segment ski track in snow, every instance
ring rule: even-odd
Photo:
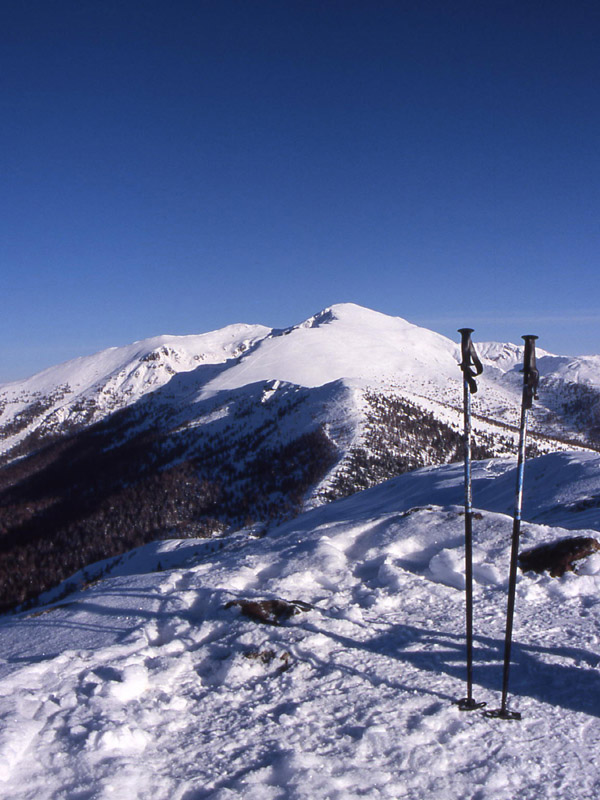
[[[105,800],[119,798],[302,800],[368,798],[572,799],[597,796],[600,784],[596,763],[600,736],[599,556],[593,556],[575,573],[556,580],[547,576],[519,575],[509,705],[523,714],[522,723],[488,719],[477,713],[460,713],[454,702],[464,695],[463,517],[459,506],[444,505],[402,510],[402,492],[443,497],[443,484],[456,483],[455,467],[424,470],[306,514],[256,539],[248,530],[221,540],[177,540],[149,545],[114,563],[106,578],[47,607],[4,620],[0,628],[0,796],[14,800]],[[475,699],[499,706],[511,518],[493,510],[475,521]],[[279,625],[266,625],[247,617],[230,601],[276,599],[309,604]],[[590,458],[562,454],[563,484],[574,496],[587,464],[586,492],[592,490]],[[527,523],[523,530],[526,545],[568,534],[565,530]],[[556,470],[555,456],[533,461],[529,473]],[[476,465],[475,476],[493,472],[494,461]],[[545,499],[550,508],[555,487],[547,480]],[[499,465],[495,480],[503,482],[507,467]],[[569,463],[576,481],[569,485]]]

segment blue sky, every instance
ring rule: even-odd
[[[298,322],[331,303],[350,301],[406,318],[458,339],[456,327],[472,326],[475,339],[518,340],[522,333],[538,333],[540,347],[562,353],[600,353],[600,156],[600,6],[597,2],[322,0],[26,0],[4,4],[0,13],[0,161],[0,288],[2,297],[0,380],[14,379],[72,357],[162,333],[197,333],[239,321],[281,326]]]

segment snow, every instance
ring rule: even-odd
[[[148,396],[173,408],[170,419],[185,408],[186,425],[195,426],[192,417],[207,399],[266,383],[264,403],[277,393],[279,385],[312,389],[343,381],[349,403],[340,410],[341,425],[354,428],[351,438],[361,437],[357,411],[362,406],[357,394],[375,391],[406,398],[452,424],[459,425],[462,377],[459,368],[459,343],[400,318],[390,316],[350,303],[335,304],[297,325],[279,331],[260,325],[234,324],[220,330],[192,336],[161,336],[67,362],[23,381],[0,386],[0,453],[6,454],[36,431],[34,440],[80,429]],[[556,357],[538,347],[538,364],[544,383],[531,420],[531,431],[571,442],[584,440],[596,422],[595,393],[600,385],[600,356]],[[522,384],[520,369],[523,347],[508,343],[475,343],[485,367],[474,404],[474,433],[493,436],[501,452],[514,434],[507,426],[518,426]]]
[[[336,503],[311,511],[266,533],[245,529],[221,539],[159,542],[89,568],[72,579],[79,588],[32,611],[2,618],[0,629],[0,796],[13,800],[141,798],[191,800],[357,798],[460,798],[504,800],[543,798],[570,800],[596,796],[600,787],[597,758],[600,741],[599,556],[592,556],[577,573],[555,578],[519,574],[509,706],[523,714],[522,723],[486,719],[479,712],[461,713],[453,702],[464,696],[463,517],[460,504],[460,469],[450,466],[420,470]],[[482,515],[474,520],[475,632],[474,697],[495,709],[499,703],[511,518],[504,511],[515,463],[503,460],[474,463],[474,503]],[[599,455],[563,453],[542,457],[526,464],[523,546],[566,536],[565,518],[573,528],[600,528],[592,498],[600,495]],[[243,614],[243,601],[287,600],[297,612],[277,625],[267,625]]]
[[[573,357],[549,356],[540,361],[540,375],[573,383],[579,383],[590,386],[600,386],[600,355]]]
[[[87,568],[44,597],[36,610],[2,618],[0,633],[0,798],[52,800],[291,798],[297,800],[371,798],[572,799],[597,795],[600,782],[595,764],[600,738],[599,622],[600,556],[596,554],[561,579],[519,574],[510,704],[523,713],[523,722],[511,724],[459,712],[453,702],[464,695],[462,464],[421,469],[338,503],[315,509],[267,533],[248,529],[218,539],[161,541]],[[2,386],[3,423],[46,394],[57,395],[33,422],[69,420],[77,403],[94,401],[94,420],[151,392],[172,404],[171,424],[185,428],[227,425],[236,402],[247,403],[257,420],[282,398],[306,386],[313,400],[282,419],[277,434],[283,438],[321,421],[332,439],[348,448],[359,441],[365,391],[375,386],[411,399],[457,427],[460,423],[460,378],[457,343],[405,321],[350,304],[340,303],[285,331],[241,324],[199,336],[163,336],[59,365],[26,381]],[[475,520],[475,698],[498,707],[515,468],[513,459],[494,459],[473,463],[473,500],[482,517]],[[579,532],[600,532],[600,455],[593,452],[557,452],[526,463],[523,547]],[[486,368],[474,400],[475,429],[490,432],[498,422],[516,421],[520,398],[522,346],[487,342],[477,346]],[[539,370],[546,380],[600,386],[600,357],[565,358],[538,351]],[[287,600],[297,612],[277,625],[266,625],[242,613],[246,601]],[[6,448],[32,430],[30,425],[5,441]]]
[[[332,306],[304,323],[284,331],[276,331],[261,341],[251,354],[207,384],[205,388],[207,392],[236,388],[260,381],[276,379],[308,387],[316,387],[342,378],[348,380],[357,379],[376,384],[393,375],[400,381],[419,387],[431,382],[441,386],[456,377],[457,345],[439,334],[414,325],[399,317],[392,317],[349,303]]]
[[[32,423],[15,436],[7,436],[2,449],[6,451],[42,423],[55,425],[66,422],[70,417],[76,422],[97,421],[116,409],[132,404],[145,395],[167,384],[174,375],[191,372],[202,366],[223,364],[252,348],[256,341],[270,333],[270,329],[259,325],[234,324],[217,331],[189,336],[158,336],[121,347],[113,347],[96,354],[75,359],[47,369],[25,380],[0,385],[0,419],[5,425],[37,402],[48,400],[46,408],[36,414]],[[94,411],[88,420],[85,415],[86,406]]]
[[[140,341],[121,347],[112,347],[93,355],[77,358],[47,369],[25,380],[4,384],[3,389],[21,388],[36,391],[47,391],[62,384],[76,384],[82,388],[91,388],[98,379],[105,381],[108,376],[116,373],[151,353],[160,354],[161,348],[165,348],[167,356],[175,357],[175,362],[179,360],[177,356],[185,360],[183,371],[194,368],[199,363],[220,363],[229,357],[243,345],[249,346],[257,339],[268,334],[271,329],[258,325],[233,324],[217,331],[201,334],[181,336],[163,335]]]
[[[484,367],[494,367],[503,372],[507,372],[516,368],[521,369],[523,362],[524,345],[522,343],[518,345],[510,343],[486,342],[477,342],[476,349]],[[536,354],[538,359],[544,359],[544,363],[549,363],[547,359],[562,358],[553,356],[541,348],[536,345]],[[566,361],[570,360],[565,358]]]

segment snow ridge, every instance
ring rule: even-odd
[[[38,439],[85,427],[169,384],[175,376],[189,372],[190,401],[268,381],[279,381],[311,389],[339,380],[366,390],[378,389],[460,410],[461,378],[458,367],[459,344],[398,317],[391,317],[349,302],[328,307],[300,324],[279,331],[258,325],[235,324],[214,332],[192,336],[161,336],[74,360],[49,369],[27,380],[0,386],[0,446],[5,454],[35,433]],[[532,419],[532,429],[583,444],[589,443],[589,429],[596,427],[600,416],[600,356],[570,358],[551,355],[538,348],[538,363],[542,378],[540,400]],[[517,425],[520,396],[522,346],[511,344],[477,343],[485,367],[474,413],[496,424]],[[209,365],[220,366],[212,371],[199,368]]]
[[[600,697],[598,644],[600,557],[595,556],[561,579],[520,573],[510,701],[524,716],[518,726],[459,712],[453,702],[464,694],[464,603],[462,578],[464,519],[453,498],[460,495],[460,478],[454,466],[423,469],[299,517],[263,535],[251,528],[222,539],[157,542],[100,565],[74,577],[80,588],[47,608],[5,619],[0,626],[0,714],[0,786],[10,799],[70,797],[161,799],[298,798],[463,798],[580,800],[598,792],[597,749],[600,742]],[[479,505],[475,528],[475,694],[493,708],[498,704],[511,519]],[[568,496],[575,522],[591,497],[600,497],[600,456],[564,454],[528,462],[524,540],[527,545],[567,535],[553,517]],[[514,462],[486,461],[476,465],[475,506],[488,489],[490,499],[514,469]],[[544,525],[531,522],[531,514],[546,513]],[[260,617],[278,609],[273,625]],[[411,506],[418,497],[427,498],[427,505]],[[561,473],[560,487],[550,478]]]

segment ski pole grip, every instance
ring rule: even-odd
[[[471,339],[471,335],[474,329],[468,328],[462,328],[457,330],[461,335],[461,350],[462,360],[460,367],[463,372],[471,393],[477,392],[477,386],[474,378],[483,372],[483,367],[477,355],[475,348]]]
[[[471,340],[471,335],[474,331],[474,329],[468,328],[462,328],[457,330],[461,335],[461,348],[462,358],[463,362],[468,362],[469,356],[469,348],[472,343]]]
[[[537,399],[537,392],[539,381],[539,372],[537,368],[536,361],[535,342],[539,337],[535,335],[523,335],[521,338],[525,341],[524,352],[523,379],[524,393],[523,398],[524,408],[529,409],[532,407],[533,399]]]

